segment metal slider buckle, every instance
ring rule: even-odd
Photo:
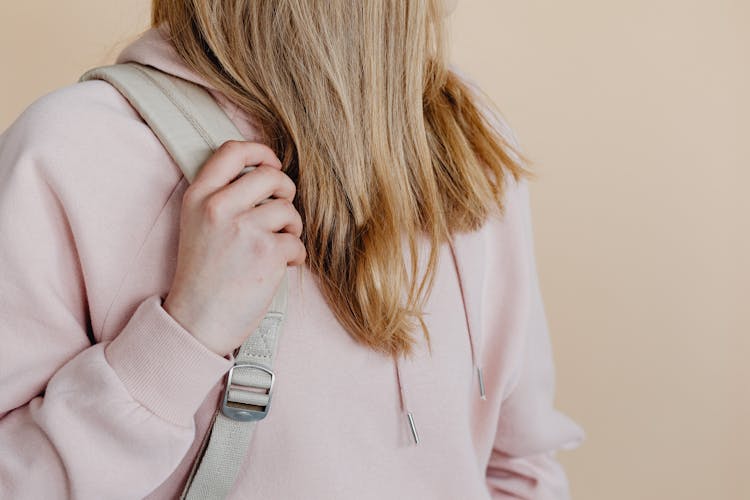
[[[270,405],[272,392],[275,376],[273,371],[266,367],[258,364],[246,363],[232,365],[228,373],[221,408],[222,413],[227,417],[237,421],[255,421],[263,419],[267,415]],[[233,373],[236,368],[259,370],[270,375],[270,383],[268,388],[237,384],[232,378]],[[267,401],[265,406],[261,406],[245,403],[233,401],[229,401],[229,393],[231,389],[236,390],[241,390],[267,396]],[[266,392],[258,392],[258,390],[264,391]]]

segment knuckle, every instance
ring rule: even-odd
[[[241,237],[252,234],[254,226],[253,221],[246,217],[234,217],[230,223],[231,233],[234,237]]]
[[[294,222],[300,230],[302,229],[304,225],[304,221],[303,221],[300,213],[293,207],[292,209],[293,211],[292,217]]]
[[[215,195],[208,198],[203,204],[203,212],[207,221],[210,223],[215,224],[223,220],[225,215],[225,209],[223,200],[219,195]]]
[[[232,154],[233,153],[240,150],[243,146],[243,142],[238,140],[230,139],[221,144],[221,145],[218,149],[224,152]]]
[[[260,153],[266,154],[272,156],[272,157],[276,157],[276,155],[272,148],[265,144],[261,143],[253,143],[253,147],[255,147],[258,151]]]
[[[288,199],[284,198],[279,198],[274,201],[280,214],[284,214],[283,215],[284,220],[288,221],[292,221],[296,220],[297,212],[294,206]]]
[[[293,212],[295,218],[301,221],[301,214],[297,209],[297,208],[293,202],[289,202],[289,205],[291,209]]]
[[[282,199],[278,199],[279,202],[282,207],[287,213],[291,215],[296,212],[296,210],[292,202],[289,200],[285,198],[280,198]]]
[[[304,244],[301,240],[297,239],[296,242],[296,250],[294,255],[291,260],[296,265],[300,265],[304,263],[307,258],[307,253],[306,248]]]
[[[261,182],[263,183],[270,182],[272,178],[271,175],[273,174],[269,171],[269,167],[263,164],[255,166],[257,167],[251,171],[248,175],[252,175],[254,182]]]
[[[190,184],[186,189],[183,194],[182,201],[184,205],[194,205],[198,200],[198,192],[196,191],[195,184]]]
[[[258,225],[258,220],[250,213],[244,212],[233,218],[230,224],[233,237],[240,239],[249,247],[252,254],[256,249],[256,242],[268,237],[261,226]],[[267,241],[260,241],[257,245],[257,249],[263,254],[268,243]]]
[[[256,169],[259,173],[259,175],[264,176],[271,181],[275,180],[280,172],[276,169],[271,166],[264,164],[260,164]]]
[[[290,197],[294,198],[296,196],[297,188],[296,184],[294,182],[289,176],[284,173],[285,181],[292,196]]]
[[[258,234],[252,241],[250,245],[250,252],[253,258],[257,260],[265,260],[272,256],[275,252],[275,243],[270,235]]]

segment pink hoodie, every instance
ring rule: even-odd
[[[220,357],[198,342],[160,306],[174,275],[181,201],[187,183],[180,170],[138,114],[114,88],[102,81],[90,81],[62,87],[34,101],[0,137],[0,498],[163,499],[178,497],[219,400],[231,357]],[[435,288],[426,310],[434,350],[430,356],[422,342],[415,358],[401,361],[395,370],[392,360],[354,342],[332,315],[309,273],[290,267],[289,313],[281,335],[275,367],[277,382],[269,415],[258,426],[231,497],[237,499],[482,499],[491,498],[568,499],[566,476],[554,452],[575,447],[585,438],[581,427],[554,408],[554,369],[545,315],[535,267],[528,187],[511,181],[506,195],[507,211],[503,218],[491,217],[480,231],[456,236],[456,265],[448,246],[443,248]],[[138,61],[206,86],[180,60],[159,29],[150,29],[120,53],[117,62]],[[214,89],[210,90],[246,138],[253,141],[257,134],[248,118]],[[405,412],[413,413],[421,442],[412,442]],[[487,399],[479,398],[476,367],[483,367]]]

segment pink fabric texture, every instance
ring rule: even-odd
[[[121,94],[104,81],[88,81],[59,88],[31,103],[0,137],[0,498],[167,499],[178,497],[222,393],[223,379],[233,360],[211,353],[161,307],[175,269],[181,200],[188,181],[149,128]],[[426,310],[433,350],[420,343],[415,358],[402,360],[400,368],[421,438],[415,446],[402,413],[397,375],[392,360],[355,343],[334,317],[308,271],[290,267],[288,316],[278,346],[274,400],[267,418],[259,423],[232,493],[232,499],[568,499],[567,476],[556,458],[556,451],[576,447],[585,438],[581,427],[554,407],[554,365],[535,263],[528,186],[511,180],[506,193],[506,214],[490,217],[481,230],[456,236],[456,252],[467,308],[464,314],[460,284],[448,247],[442,248],[436,285]],[[205,86],[179,59],[161,31],[151,28],[121,52],[116,62],[139,61]],[[248,140],[257,139],[252,121],[215,90],[209,89]],[[484,371],[487,399],[480,399],[471,357]],[[476,347],[473,355],[469,327]]]

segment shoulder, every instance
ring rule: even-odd
[[[137,112],[117,90],[105,81],[93,80],[60,87],[39,97],[26,107],[0,136],[0,170],[30,168],[51,182],[63,185],[75,185],[81,188],[126,188],[130,184],[141,184],[145,181],[153,181],[155,176],[161,178],[163,183],[174,185],[180,179],[181,173],[159,141]]]
[[[516,233],[516,240],[521,241],[520,234],[520,226],[529,225],[529,178],[523,175],[516,178],[506,168],[503,178],[502,202],[506,212],[500,215],[495,206],[491,207],[490,214],[479,232],[490,238],[491,233],[503,230],[507,231],[512,230]],[[506,153],[526,169],[529,169],[522,155],[522,148],[518,137],[507,118],[503,114],[498,106],[480,85],[475,77],[452,62],[447,69],[468,88],[479,112],[489,126],[507,144]]]
[[[156,136],[122,95],[108,83],[97,80],[77,83],[56,89],[32,102],[0,136],[0,205],[12,208],[0,225],[13,224],[13,214],[25,213],[32,229],[41,239],[44,227],[54,221],[56,228],[56,240],[47,242],[50,247],[67,244],[76,246],[84,268],[96,267],[97,271],[88,273],[98,278],[105,272],[102,282],[110,283],[121,270],[110,264],[115,254],[120,262],[130,262],[172,197],[177,193],[184,177]],[[66,231],[70,233],[71,241],[67,241]]]
[[[27,204],[35,201],[40,211],[53,209],[70,224],[77,240],[89,239],[96,245],[128,244],[123,238],[142,239],[157,218],[183,178],[182,173],[158,139],[137,112],[115,88],[103,81],[96,80],[77,83],[56,89],[32,102],[0,136],[0,195],[6,199],[25,199]],[[45,193],[43,201],[38,194]]]
[[[94,330],[99,336],[109,306],[120,292],[124,277],[138,270],[133,268],[137,255],[152,236],[160,243],[169,241],[175,226],[171,220],[155,233],[154,228],[161,215],[177,219],[180,188],[184,186],[182,173],[156,136],[122,95],[108,83],[97,80],[77,83],[57,89],[33,101],[0,136],[0,254],[14,256],[19,269],[32,262],[40,271],[51,269],[43,279],[50,281],[60,275],[61,295],[70,294],[80,286],[88,292]],[[63,274],[62,267],[81,270],[82,277],[75,278]],[[14,275],[22,281],[23,273]]]
[[[93,80],[85,82],[79,82],[55,89],[37,98],[26,107],[4,132],[4,136],[25,147],[59,146],[72,138],[76,138],[85,143],[104,133],[101,126],[111,124],[114,119],[117,126],[128,122],[132,128],[141,121],[134,109],[130,107],[125,98],[113,87],[104,81]]]
[[[476,79],[466,71],[452,62],[449,66],[449,71],[468,88],[480,112],[489,126],[513,149],[510,153],[520,162],[523,160],[518,155],[521,151],[521,147],[517,136],[506,117],[504,116],[499,107],[484,90]]]

